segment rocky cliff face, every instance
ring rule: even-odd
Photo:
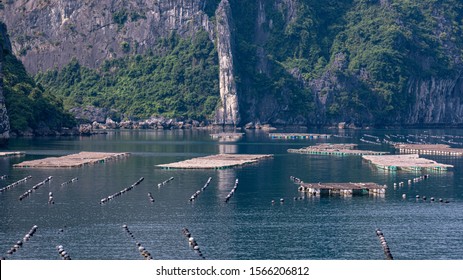
[[[220,124],[231,125],[238,125],[240,122],[240,118],[238,102],[237,88],[235,80],[234,53],[234,26],[230,5],[228,0],[222,0],[219,5],[216,12],[217,47],[219,60],[219,77],[220,93],[222,104],[216,111],[216,122]]]
[[[0,146],[6,145],[8,141],[10,128],[9,119],[7,112],[3,90],[3,69],[4,53],[11,52],[11,47],[5,26],[0,22]]]
[[[211,33],[211,39],[213,28],[209,22],[208,16],[202,11],[205,1],[189,0],[179,0],[157,1],[148,0],[130,1],[117,1],[109,0],[101,1],[85,0],[81,1],[67,0],[20,0],[16,1],[7,1],[4,10],[0,10],[0,16],[8,26],[13,43],[12,47],[14,52],[22,61],[28,71],[32,74],[55,67],[60,68],[68,63],[75,56],[83,66],[96,67],[106,60],[129,54],[143,53],[156,44],[160,38],[166,38],[173,32],[185,36],[191,36],[201,29],[205,29]]]
[[[211,40],[216,41],[220,66],[220,95],[222,99],[222,105],[217,111],[216,122],[220,124],[238,124],[240,119],[236,85],[234,81],[233,48],[232,35],[233,23],[229,4],[227,0],[221,1],[216,13],[217,22],[211,22],[205,11],[206,6],[216,2],[205,0],[179,0],[157,1],[146,0],[132,1],[96,1],[88,0],[84,1],[62,0],[37,1],[22,0],[8,2],[4,9],[0,11],[0,15],[9,27],[13,43],[13,51],[22,61],[29,72],[34,73],[53,68],[60,68],[70,62],[72,58],[77,58],[81,65],[93,68],[97,67],[106,60],[133,54],[143,54],[152,49],[160,39],[169,37],[174,33],[183,37],[192,37],[200,30],[206,30]]]
[[[432,77],[429,79],[423,79],[411,78],[408,84],[408,93],[413,96],[414,101],[410,106],[406,119],[408,124],[459,124],[463,123],[463,80],[461,75],[450,79],[441,79]]]

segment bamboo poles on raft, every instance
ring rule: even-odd
[[[27,161],[12,165],[16,168],[63,168],[80,167],[99,163],[103,163],[111,160],[115,160],[120,158],[127,157],[130,153],[114,153],[92,152],[80,152],[80,153],[68,155],[60,157],[51,157],[42,159]]]

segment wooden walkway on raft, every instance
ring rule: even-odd
[[[26,154],[23,152],[17,151],[13,151],[11,152],[0,152],[0,157],[18,156],[21,156]]]
[[[399,153],[410,154],[423,154],[436,155],[457,156],[463,156],[463,149],[459,148],[452,148],[448,145],[444,144],[396,144],[393,146],[401,152]]]
[[[52,157],[41,159],[36,160],[28,161],[13,165],[14,167],[27,168],[60,168],[81,167],[87,165],[91,165],[121,158],[125,157],[129,155],[129,153],[114,153],[92,152],[79,152],[81,153],[58,157]]]
[[[331,135],[327,134],[313,134],[295,133],[269,133],[269,137],[272,139],[327,139],[331,137]]]
[[[334,195],[348,196],[357,195],[367,195],[365,194],[381,195],[385,194],[386,186],[376,184],[376,183],[367,182],[365,183],[300,183],[299,191],[305,192],[309,195],[315,196]]]
[[[405,155],[388,155],[378,156],[366,155],[362,158],[370,162],[378,168],[393,171],[401,170],[410,171],[423,171],[421,170],[430,171],[445,171],[450,168],[453,168],[453,165],[442,164],[425,158],[420,158],[418,154],[407,154]]]
[[[287,151],[290,153],[308,154],[319,155],[335,155],[339,156],[352,155],[380,155],[389,154],[386,152],[375,151],[363,150],[359,150],[353,149],[358,146],[355,144],[318,144],[318,145],[306,147],[299,149],[288,149]]]
[[[260,160],[267,158],[274,157],[270,154],[219,154],[203,157],[195,158],[183,161],[167,164],[161,164],[156,166],[165,169],[221,169],[244,165],[258,162]]]
[[[220,141],[236,141],[242,138],[245,134],[246,133],[228,133],[224,132],[222,133],[218,133],[210,134],[210,135],[212,139],[216,139]]]

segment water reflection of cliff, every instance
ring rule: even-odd
[[[235,182],[236,176],[236,172],[234,169],[230,168],[228,169],[223,169],[217,170],[217,181],[218,189],[221,191],[217,194],[222,197],[219,198],[224,200],[227,194],[233,187]]]
[[[238,152],[238,145],[234,144],[219,144],[219,153],[222,154],[237,154]]]

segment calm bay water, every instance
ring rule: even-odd
[[[410,134],[463,136],[463,130],[413,130],[391,131],[375,130],[347,132],[348,137],[334,137],[328,140],[270,140],[266,132],[258,131],[247,132],[246,137],[235,143],[220,143],[211,139],[207,130],[177,130],[173,131],[115,131],[108,134],[87,137],[16,139],[11,141],[9,149],[26,151],[25,157],[0,158],[0,174],[10,176],[0,182],[0,188],[31,174],[32,179],[0,195],[0,255],[5,256],[8,249],[24,236],[33,225],[38,225],[37,233],[8,259],[60,259],[55,246],[63,245],[73,259],[141,259],[134,242],[122,228],[125,223],[140,243],[151,253],[154,259],[199,259],[180,231],[186,226],[197,241],[206,259],[385,259],[375,231],[376,227],[382,229],[395,259],[463,259],[463,159],[441,156],[424,156],[437,161],[455,165],[454,170],[443,173],[431,173],[430,179],[394,190],[393,183],[411,179],[422,174],[407,172],[386,172],[374,168],[357,156],[333,157],[292,154],[285,152],[289,148],[298,148],[325,142],[359,143],[361,149],[393,151],[388,144],[374,145],[358,141],[365,133],[382,137],[386,134]],[[384,197],[363,196],[359,197],[308,197],[294,202],[293,198],[302,195],[288,177],[295,176],[307,182],[351,182],[370,181],[390,186]],[[275,157],[256,164],[232,169],[216,170],[164,170],[155,168],[156,164],[167,163],[221,152],[234,153],[272,153]],[[129,157],[116,161],[73,169],[18,169],[11,166],[22,161],[69,154],[81,151],[131,152]],[[100,199],[131,185],[141,177],[146,179],[131,191],[103,205],[99,204]],[[18,200],[19,195],[48,176],[53,176],[53,180],[22,201]],[[211,185],[192,203],[188,201],[189,197],[204,185],[208,177],[212,177]],[[448,199],[450,203],[415,201],[415,195]],[[237,177],[240,183],[235,194],[226,205],[224,199],[233,186]],[[47,205],[49,191],[54,193],[55,205]],[[160,188],[156,185],[173,176],[174,180]],[[60,185],[74,177],[79,177],[76,183]],[[150,203],[147,192],[153,193],[156,202]],[[278,202],[280,198],[286,199],[282,205]],[[405,192],[407,199],[401,199]]]

